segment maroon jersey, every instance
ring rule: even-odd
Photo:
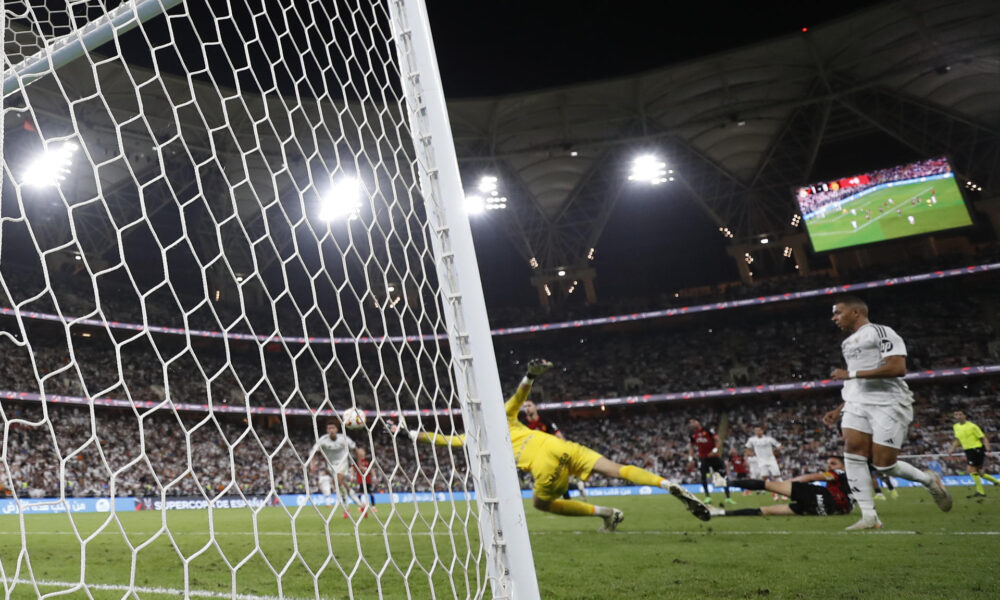
[[[744,475],[748,473],[748,468],[745,459],[739,455],[735,455],[730,458],[731,470],[736,474]]]
[[[837,507],[845,514],[849,513],[853,507],[853,500],[850,495],[850,489],[845,471],[836,470],[838,471],[825,471],[823,475],[826,482],[827,490],[832,497]]]
[[[696,447],[699,458],[705,458],[715,456],[712,451],[716,446],[716,437],[713,431],[709,429],[701,428],[690,434],[690,442]]]
[[[554,422],[546,422],[542,420],[540,416],[535,421],[528,421],[525,416],[523,422],[529,429],[540,431],[554,435],[560,430]]]
[[[369,486],[373,486],[375,482],[374,469],[369,470],[369,464],[367,460],[362,460],[356,465],[355,470],[356,481],[360,485],[366,484]]]

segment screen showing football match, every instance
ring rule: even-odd
[[[795,190],[800,210],[815,251],[819,252],[883,241],[971,225],[972,220],[947,159],[941,157],[815,184]]]

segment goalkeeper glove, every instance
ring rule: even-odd
[[[418,432],[408,430],[404,421],[401,420],[398,424],[393,421],[389,420],[384,423],[390,434],[394,436],[401,434],[406,434],[411,440],[416,441],[419,436]]]
[[[546,372],[554,366],[552,363],[543,359],[532,359],[526,364],[528,365],[526,376],[529,379],[533,379]]]

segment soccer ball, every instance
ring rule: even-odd
[[[365,428],[366,420],[365,412],[361,409],[352,407],[344,410],[340,416],[345,428],[355,430]]]

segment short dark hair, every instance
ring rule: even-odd
[[[868,307],[867,303],[858,296],[850,295],[836,297],[835,304],[843,304],[849,307],[862,309],[867,311]]]

